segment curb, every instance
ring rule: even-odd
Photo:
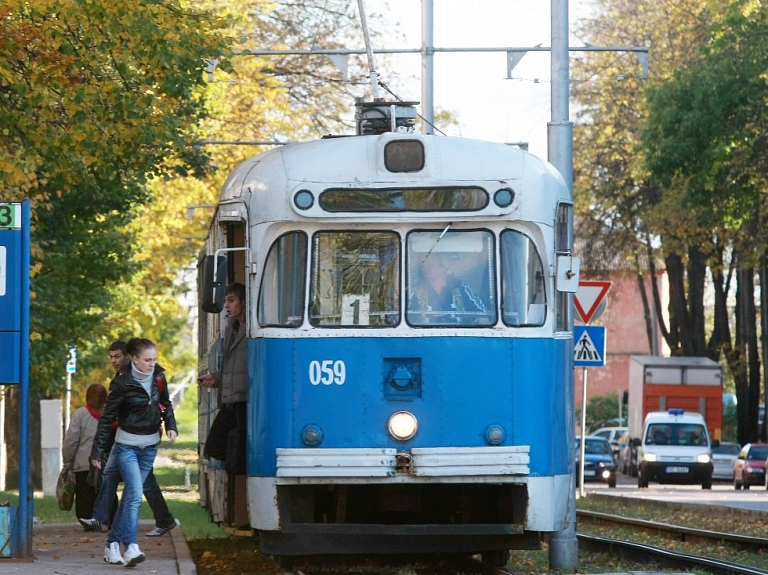
[[[187,543],[183,533],[183,529],[181,526],[177,529],[170,530],[171,539],[175,550],[178,573],[180,575],[197,575],[196,566],[193,560]]]

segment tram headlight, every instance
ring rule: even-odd
[[[496,424],[490,424],[486,429],[484,434],[485,440],[488,444],[493,445],[499,445],[504,441],[505,435],[504,429],[500,425]]]
[[[323,434],[322,429],[315,425],[305,425],[301,432],[301,439],[305,445],[312,447],[319,445],[323,439]]]
[[[418,429],[418,424],[415,416],[408,412],[404,411],[400,411],[392,415],[389,419],[387,426],[388,431],[393,438],[399,441],[406,441],[414,437]]]

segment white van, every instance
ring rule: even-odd
[[[684,484],[701,484],[703,489],[711,489],[713,469],[712,458],[712,445],[707,430],[705,420],[701,414],[691,412],[687,413],[680,409],[671,409],[666,412],[650,412],[645,419],[642,438],[634,440],[638,450],[638,487],[646,488],[650,482]]]

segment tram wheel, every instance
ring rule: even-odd
[[[509,561],[510,557],[510,550],[494,550],[488,551],[481,552],[482,561],[494,567],[505,567]]]

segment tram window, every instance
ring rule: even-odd
[[[476,211],[484,209],[488,205],[489,199],[488,193],[483,189],[478,187],[440,187],[442,188],[365,189],[328,189],[321,194],[319,200],[320,207],[329,212],[422,212],[445,211]]]
[[[407,315],[408,324],[415,326],[428,327],[488,326],[496,323],[495,264],[493,235],[487,231],[464,231],[448,232],[444,231],[413,232],[408,236]]]
[[[517,231],[507,230],[501,234],[502,279],[502,319],[507,325],[518,326],[539,326],[544,324],[546,317],[546,301],[545,278],[543,265],[534,243],[529,237]]]
[[[312,254],[309,320],[312,325],[320,327],[390,327],[398,324],[400,320],[399,295],[400,238],[394,232],[363,232],[339,231],[318,233],[314,236]]]
[[[261,326],[300,327],[303,321],[303,313],[307,251],[307,236],[301,232],[293,232],[279,237],[271,247],[265,263],[260,292],[258,318]]]

